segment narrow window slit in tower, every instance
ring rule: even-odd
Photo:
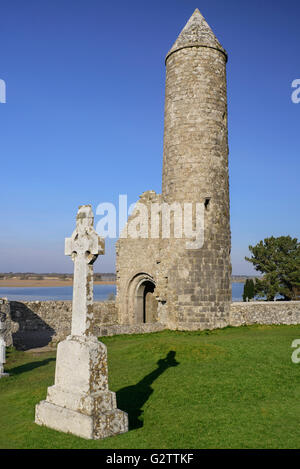
[[[210,202],[210,198],[206,198],[204,204],[206,210],[208,210]]]

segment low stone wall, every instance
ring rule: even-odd
[[[11,317],[14,322],[18,323],[18,331],[13,336],[13,340],[14,346],[21,349],[25,349],[33,347],[41,347],[50,343],[55,343],[62,340],[71,333],[72,301],[42,301],[24,302],[10,301],[11,311]],[[117,323],[117,312],[115,302],[108,302],[94,302],[93,307],[95,322],[94,334],[99,336],[99,328],[103,325],[112,325]]]
[[[285,324],[289,325],[296,324],[300,324],[300,301],[277,301],[273,302],[257,301],[251,302],[232,302],[230,310],[230,325],[235,326],[258,324]]]
[[[138,334],[156,332],[166,329],[165,326],[159,323],[142,323],[144,324],[126,325],[111,325],[107,326],[103,325],[98,328],[98,337],[105,336],[110,336],[122,334]]]
[[[49,344],[55,344],[65,338],[71,331],[72,301],[61,301],[7,302],[3,301],[1,308],[6,311],[10,308],[10,312],[13,344],[16,348],[23,349],[42,347]],[[300,301],[286,302],[279,301],[271,302],[232,302],[230,310],[230,326],[236,326],[258,324],[300,324]],[[119,325],[116,303],[112,301],[95,302],[93,306],[95,323],[93,332],[97,337],[120,334],[133,334],[155,332],[165,329],[164,325],[157,323],[153,323],[130,325]],[[201,324],[195,325],[188,323],[184,329],[189,330],[201,329]],[[219,327],[216,323],[212,328]]]

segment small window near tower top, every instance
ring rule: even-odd
[[[211,198],[210,200],[210,198],[206,198],[204,204],[206,210],[208,210]]]

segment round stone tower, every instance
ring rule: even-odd
[[[157,194],[153,191],[146,191],[140,198],[140,205],[147,208],[142,224],[138,208],[136,215],[132,214],[124,230],[128,235],[131,222],[135,227],[145,225],[145,220],[151,219],[151,230],[148,224],[150,236],[141,235],[137,237],[122,236],[117,243],[117,302],[120,324],[156,323],[171,329],[188,330],[224,327],[229,324],[229,314],[231,299],[231,278],[228,161],[226,73],[227,54],[198,10],[196,10],[182,31],[166,58],[166,81],[165,116],[162,194]],[[159,223],[151,218],[159,205]]]
[[[203,211],[198,213],[204,217],[204,241],[201,247],[187,248],[185,239],[177,239],[165,240],[161,257],[161,273],[167,285],[159,318],[170,326],[182,329],[198,328],[222,327],[228,325],[229,309],[231,298],[231,273],[230,250],[231,246],[229,204],[228,147],[226,78],[227,53],[221,45],[197,8],[166,56],[166,77],[162,200],[168,204],[181,203],[202,204]]]

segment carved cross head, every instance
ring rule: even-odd
[[[71,237],[65,239],[65,255],[71,255],[73,262],[77,259],[85,259],[87,264],[93,264],[99,255],[103,255],[105,250],[104,247],[104,239],[99,236],[93,227],[94,223],[94,218],[91,206],[89,205],[84,205],[79,207],[76,219],[76,228]]]

